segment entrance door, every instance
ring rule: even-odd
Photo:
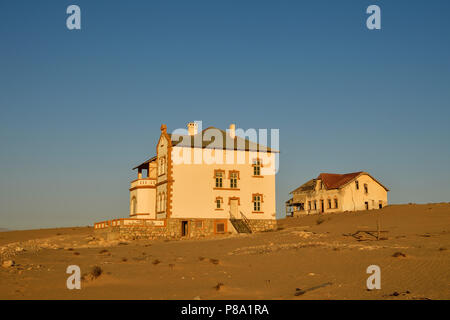
[[[188,235],[188,221],[182,221],[181,224],[181,229],[182,227],[181,234],[183,237]]]
[[[324,213],[324,200],[321,200],[321,212]]]
[[[233,218],[240,219],[241,217],[239,211],[238,203],[238,199],[230,199],[230,212]]]

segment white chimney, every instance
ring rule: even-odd
[[[198,132],[198,127],[197,123],[191,122],[187,124],[188,134],[191,136],[196,135]]]
[[[229,129],[229,133],[230,137],[234,139],[236,135],[235,134],[235,124],[230,124]]]

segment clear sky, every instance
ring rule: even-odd
[[[0,5],[0,226],[12,229],[81,225],[92,225],[95,221],[128,216],[129,183],[137,174],[130,169],[154,154],[161,123],[166,123],[169,131],[185,126],[188,121],[202,120],[204,125],[225,128],[233,122],[240,128],[280,128],[280,169],[277,179],[277,210],[280,217],[291,190],[322,172],[344,173],[363,170],[369,172],[390,188],[389,203],[417,203],[450,201],[450,102],[450,1],[374,1],[357,0],[327,1],[272,0],[94,1],[76,0],[41,1],[1,0]],[[82,30],[69,31],[66,27],[66,9],[72,3],[81,7]],[[365,9],[373,3],[381,7],[381,30],[367,30]]]

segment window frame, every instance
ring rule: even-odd
[[[223,197],[216,197],[215,200],[215,210],[218,211],[222,211],[224,210],[223,205],[224,201],[223,203]],[[220,204],[220,205],[218,208],[217,205]]]
[[[256,158],[252,160],[253,173],[252,177],[264,177],[261,174],[261,168],[263,167],[263,163],[261,159],[260,158]]]
[[[264,211],[262,209],[262,205],[264,201],[264,197],[263,194],[259,193],[255,193],[253,194],[252,195],[252,201],[253,209],[252,213],[264,213]]]
[[[215,169],[214,172],[214,184],[215,188],[223,189],[223,180],[225,176],[225,170],[219,169]],[[218,176],[220,173],[220,177]],[[220,181],[220,185],[218,182]],[[218,180],[219,178],[220,180]]]
[[[236,170],[230,170],[228,176],[228,177],[230,184],[230,189],[238,189],[238,180],[240,180],[240,172]]]

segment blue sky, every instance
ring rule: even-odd
[[[81,225],[128,215],[128,184],[136,175],[130,168],[154,154],[161,123],[166,123],[169,131],[186,125],[188,121],[203,120],[203,125],[224,128],[233,122],[240,128],[279,128],[281,156],[277,185],[278,215],[284,215],[283,204],[292,189],[321,172],[343,173],[363,170],[369,172],[390,188],[389,199],[391,203],[450,201],[449,101],[450,95],[450,1],[262,1],[241,0],[139,1],[37,1],[5,0],[0,6],[0,228],[26,228]],[[66,8],[71,4],[80,5],[82,17],[82,30],[70,31],[66,28]],[[366,27],[366,9],[371,3],[381,6],[382,30],[369,31]]]

